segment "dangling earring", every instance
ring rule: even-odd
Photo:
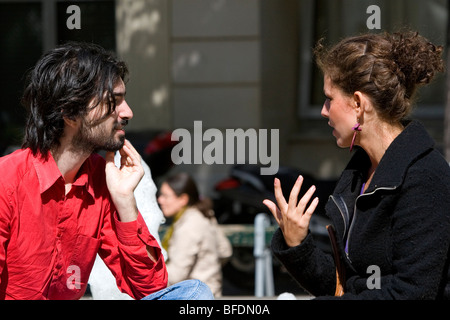
[[[352,129],[353,131],[354,129],[354,134],[352,140],[352,142],[350,148],[350,153],[353,149],[357,133],[363,130],[359,127],[361,126],[359,122],[359,118],[358,121]]]

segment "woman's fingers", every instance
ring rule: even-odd
[[[280,214],[288,215],[291,213],[296,215],[300,214],[300,216],[304,213],[307,205],[310,201],[313,195],[316,190],[316,186],[311,186],[309,190],[304,194],[302,198],[298,202],[298,197],[304,180],[301,174],[297,179],[290,193],[289,198],[287,203],[282,192],[281,184],[279,179],[275,178],[274,182],[274,186],[275,196],[278,208],[274,203],[270,201],[273,205],[267,205],[269,209],[274,206],[276,207],[278,211],[281,211]],[[275,212],[271,210],[272,214]]]
[[[298,197],[303,181],[303,177],[299,176],[290,193],[289,198],[287,203],[283,195],[279,179],[275,178],[274,184],[275,196],[277,204],[270,200],[266,199],[263,202],[269,209],[276,220],[282,231],[287,245],[291,247],[298,245],[303,241],[307,234],[311,217],[317,207],[319,201],[317,197],[310,201],[316,189],[313,185],[298,202]]]
[[[278,224],[280,225],[281,221],[282,223],[282,218],[281,213],[276,204],[270,200],[267,199],[263,201],[263,204],[266,205],[271,212]]]
[[[303,214],[305,211],[307,205],[310,201],[313,195],[316,190],[316,188],[314,185],[310,187],[310,188],[303,196],[296,207],[296,213],[298,213]]]
[[[295,213],[298,202],[298,196],[300,192],[301,187],[303,182],[303,177],[300,175],[297,179],[290,193],[288,205],[288,212],[290,212]]]
[[[316,198],[314,198],[307,210],[304,212],[303,217],[303,221],[309,228],[309,224],[312,216],[319,202],[319,200],[317,196]]]
[[[278,178],[275,178],[274,181],[274,190],[275,196],[278,206],[281,211],[281,212],[286,213],[288,209],[288,204],[287,204],[282,192],[281,184]]]

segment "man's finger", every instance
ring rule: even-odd
[[[107,165],[111,163],[114,164],[114,152],[106,152],[105,156],[106,164]]]
[[[125,139],[124,145],[128,147],[132,152],[138,154],[137,150],[134,147],[128,139]]]
[[[128,140],[125,140],[125,143],[122,149],[123,149],[125,153],[132,162],[136,165],[140,164],[141,159],[140,155],[137,151]]]

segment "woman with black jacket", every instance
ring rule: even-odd
[[[332,222],[329,230],[334,240],[334,255],[327,254],[315,246],[313,237],[308,231],[309,222],[318,202],[317,198],[312,199],[315,189],[313,185],[298,202],[302,176],[297,180],[288,199],[284,199],[278,179],[274,183],[277,205],[269,200],[264,201],[280,226],[272,240],[272,248],[274,253],[300,285],[319,299],[450,299],[449,257],[450,237],[450,167],[440,153],[433,147],[434,142],[419,122],[406,120],[411,111],[412,99],[418,86],[429,83],[436,73],[443,70],[442,48],[435,46],[416,33],[365,35],[345,39],[329,50],[319,44],[316,49],[317,62],[324,74],[324,92],[327,98],[321,114],[328,119],[338,146],[352,149],[356,146],[354,155],[341,176],[326,206],[326,212]]]

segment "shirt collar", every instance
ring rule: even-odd
[[[37,155],[33,157],[33,162],[39,182],[40,193],[42,194],[55,184],[58,179],[62,178],[62,175],[59,170],[53,157],[49,151],[47,159],[41,154],[37,154]]]
[[[39,182],[39,190],[41,194],[51,188],[59,179],[63,180],[62,175],[53,157],[49,151],[47,159],[43,156],[39,154],[33,158],[33,162]],[[92,168],[91,157],[89,157],[83,164],[80,169],[73,184],[75,186],[84,186],[91,195],[94,198],[94,192],[91,179],[90,174]]]

